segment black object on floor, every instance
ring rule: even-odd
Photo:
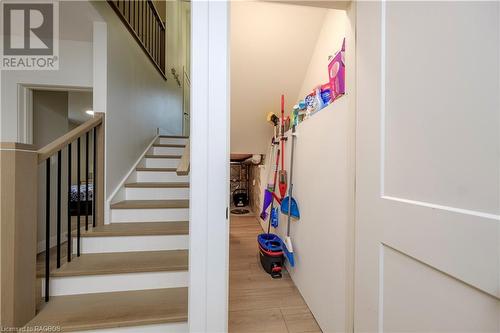
[[[250,212],[248,209],[240,209],[236,208],[238,209],[233,209],[232,208],[231,213],[234,214],[240,215],[247,214]]]
[[[239,207],[243,207],[248,205],[249,203],[249,201],[248,190],[244,189],[236,189],[233,193],[233,200],[234,206]]]

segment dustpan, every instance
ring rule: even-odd
[[[285,215],[289,215],[289,206],[290,208],[290,216],[296,219],[300,219],[300,214],[298,205],[296,201],[292,196],[290,205],[290,197],[288,196],[282,200],[281,205],[281,212]]]

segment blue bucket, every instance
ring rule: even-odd
[[[282,241],[279,236],[269,233],[270,234],[264,233],[259,235],[258,236],[258,242],[261,248],[265,249],[266,251],[275,252],[279,252],[283,251]]]

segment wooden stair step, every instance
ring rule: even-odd
[[[168,135],[160,135],[160,138],[176,138],[187,139],[189,138],[188,136],[184,136]]]
[[[149,154],[145,155],[145,158],[157,158],[174,159],[179,159],[183,156],[179,155],[160,155],[152,154]]]
[[[143,167],[137,167],[136,170],[137,171],[155,172],[176,172],[177,168],[165,168]]]
[[[185,144],[161,144],[157,143],[159,144],[153,144],[153,147],[158,147],[175,148],[184,148],[185,146]]]
[[[182,322],[187,322],[188,288],[169,288],[167,289],[158,289],[118,292],[85,294],[51,297],[49,302],[45,304],[39,313],[26,325],[27,331],[32,332],[34,327],[55,326],[60,326],[63,332],[86,330],[169,323]]]
[[[133,183],[129,183],[125,184],[126,189],[127,188],[189,188],[189,183],[183,182],[185,183],[179,182],[135,182]]]
[[[51,277],[61,277],[110,274],[117,274],[147,272],[184,271],[188,269],[188,250],[171,250],[169,251],[151,251],[129,252],[105,253],[82,254],[80,257],[73,257],[71,262],[64,263],[59,269],[54,269],[51,273]],[[39,278],[44,276],[44,272],[41,271],[37,274]]]
[[[111,205],[111,209],[158,209],[179,208],[189,208],[189,200],[124,200]]]
[[[189,221],[179,221],[177,222],[151,222],[129,223],[113,223],[106,225],[99,226],[90,229],[88,231],[80,233],[82,237],[104,237],[127,236],[141,236],[164,235],[187,235],[189,232]]]

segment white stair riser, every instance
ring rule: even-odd
[[[137,182],[179,182],[177,183],[185,182],[189,182],[189,176],[178,176],[176,172],[170,172],[150,171],[137,171]]]
[[[126,188],[126,199],[129,200],[174,200],[189,199],[189,188]]]
[[[105,329],[89,330],[81,331],[78,333],[135,333],[139,332],[144,333],[188,333],[189,331],[187,322],[181,322],[177,323],[167,323],[151,325],[120,327]]]
[[[184,145],[187,143],[187,139],[183,138],[160,138],[160,144],[180,144]]]
[[[51,277],[49,281],[50,285],[50,296],[58,296],[110,292],[169,288],[188,287],[188,271],[167,271],[165,272],[145,272],[117,274],[88,275],[82,276],[60,277]],[[44,296],[45,289],[42,287],[42,297]],[[42,277],[42,286],[46,280]]]
[[[153,251],[176,250],[184,250],[189,248],[189,235],[152,235],[150,236],[141,236],[99,237],[81,237],[81,253],[85,254],[94,253],[132,252],[137,251]],[[73,254],[76,254],[77,245],[76,236],[73,239]]]
[[[145,167],[152,168],[177,168],[179,164],[180,160],[179,158],[145,158]]]
[[[157,222],[182,221],[189,221],[189,208],[163,208],[161,209],[111,209],[111,223],[130,222]]]
[[[152,152],[155,155],[182,155],[184,151],[184,148],[182,147],[153,147]]]

